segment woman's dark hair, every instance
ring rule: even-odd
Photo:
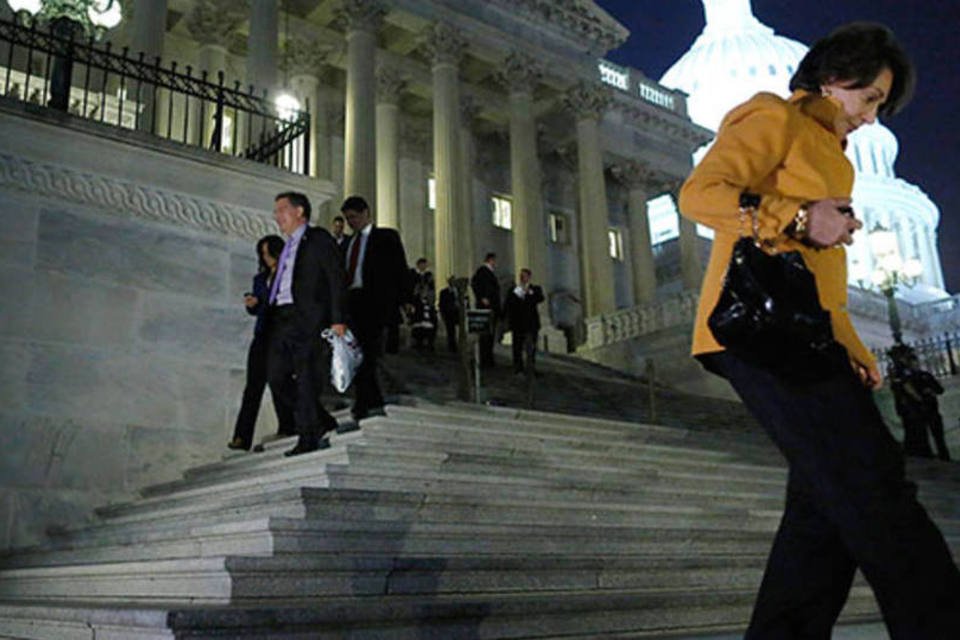
[[[273,257],[278,260],[283,250],[285,243],[283,239],[276,235],[267,235],[258,240],[256,247],[256,253],[258,261],[258,270],[260,273],[270,271],[263,259],[262,252],[263,245],[266,244],[268,248],[268,253]]]
[[[913,95],[915,83],[915,73],[912,63],[891,30],[885,26],[877,23],[855,22],[840,27],[827,36],[817,41],[804,57],[790,82],[790,90],[802,89],[818,93],[823,85],[832,82],[849,82],[849,88],[862,88],[871,85],[883,68],[889,68],[893,75],[893,81],[890,93],[878,110],[880,116],[894,115],[907,104]]]

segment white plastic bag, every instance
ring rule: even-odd
[[[341,393],[345,392],[349,387],[363,359],[363,353],[355,337],[348,328],[343,336],[339,336],[330,329],[325,329],[320,336],[327,340],[331,346],[332,351],[331,358],[331,381],[335,389]]]

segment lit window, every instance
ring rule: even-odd
[[[427,183],[427,195],[428,207],[431,211],[436,209],[436,181],[434,177],[429,177]]]
[[[551,213],[549,216],[549,225],[550,239],[552,243],[564,245],[569,244],[568,225],[567,216],[557,213]]]
[[[608,229],[609,251],[611,258],[621,261],[624,259],[623,244],[623,240],[621,232],[615,228]]]
[[[776,67],[772,64],[768,66],[769,71],[769,75],[774,76],[776,75]]]
[[[650,231],[651,244],[655,246],[679,236],[679,223],[676,209],[672,197],[668,195],[662,195],[647,202],[648,219]]]
[[[512,203],[509,199],[502,197],[494,196],[491,198],[492,204],[492,221],[494,226],[508,230],[512,228]]]

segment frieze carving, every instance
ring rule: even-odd
[[[382,103],[397,104],[400,95],[407,86],[407,79],[396,66],[382,63],[378,66],[376,74],[377,88],[377,100]]]
[[[348,31],[363,31],[376,32],[379,28],[386,13],[386,8],[380,0],[343,0],[341,8],[337,13],[337,23]]]
[[[498,76],[501,82],[512,92],[519,92],[524,91],[532,93],[543,74],[542,66],[535,58],[523,52],[513,51],[505,58],[502,65],[502,70]]]
[[[192,37],[200,43],[206,45],[215,45],[228,48],[235,33],[246,18],[246,3],[229,0],[196,0],[192,9],[185,18],[185,25]]]
[[[589,119],[600,120],[612,104],[612,93],[605,87],[595,82],[580,81],[568,90],[563,97],[563,106],[578,120]]]
[[[425,50],[433,64],[446,64],[459,65],[466,48],[466,41],[461,31],[448,23],[442,22],[437,22],[426,28],[422,35]]]
[[[654,192],[661,188],[667,181],[665,174],[644,162],[632,160],[619,164],[613,165],[610,170],[611,175],[622,184],[630,189],[641,189],[650,192]]]
[[[570,34],[578,39],[593,44],[592,50],[606,52],[623,44],[629,36],[629,31],[596,7],[595,3],[587,0],[488,0],[502,6],[512,13],[524,13],[538,23],[546,23],[556,26],[566,34]]]
[[[258,210],[224,204],[175,192],[128,182],[111,177],[78,171],[57,165],[35,162],[7,154],[0,154],[0,185],[46,196],[52,196],[80,204],[93,206],[123,216],[189,227],[253,240],[276,231],[275,223]]]
[[[304,75],[317,77],[321,75],[323,68],[331,56],[339,52],[340,48],[337,44],[318,42],[317,39],[294,36],[286,40],[283,46],[280,63],[282,69],[292,76]]]

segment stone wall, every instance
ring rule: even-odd
[[[263,234],[276,232],[270,212],[274,193],[288,189],[306,191],[318,205],[333,192],[330,184],[231,158],[19,104],[0,103],[0,343],[0,549],[37,541],[47,527],[80,522],[96,505],[128,498],[139,486],[176,477],[183,468],[218,456],[225,448],[239,404],[253,320],[243,311],[241,299],[256,267],[253,243]]]

